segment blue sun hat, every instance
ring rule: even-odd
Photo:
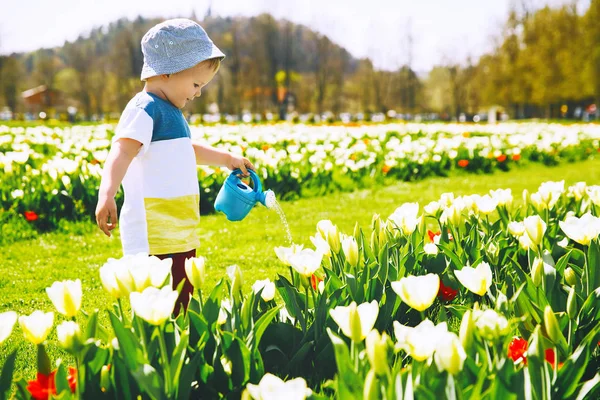
[[[141,41],[141,45],[144,58],[144,62],[141,74],[141,80],[143,81],[150,77],[165,74],[173,74],[190,68],[205,60],[216,58],[225,59],[224,53],[218,49],[201,26],[192,20],[183,19],[170,19],[154,26],[145,34]]]

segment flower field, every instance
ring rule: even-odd
[[[260,125],[192,127],[193,138],[246,156],[254,162],[262,175],[264,186],[272,189],[280,199],[286,200],[371,187],[401,180],[408,181],[463,172],[486,173],[498,169],[506,170],[521,163],[539,162],[549,165],[595,157],[599,150],[600,125],[529,124],[504,124],[496,126],[437,124],[391,124],[356,126]],[[34,228],[42,232],[60,227],[61,221],[87,219],[93,215],[102,164],[107,156],[114,128],[113,124],[65,128],[0,126],[0,218],[3,240],[22,237]],[[216,194],[227,174],[227,170],[199,166],[198,177],[202,190],[201,209],[203,213],[211,212]]]
[[[98,312],[83,315],[80,306],[85,288],[79,280],[56,282],[45,290],[56,310],[19,316],[10,311],[0,314],[0,346],[18,323],[30,344],[38,348],[38,379],[17,381],[17,399],[52,393],[89,398],[219,398],[272,399],[285,395],[297,398],[491,398],[594,399],[600,396],[600,242],[600,186],[548,181],[533,192],[515,193],[501,188],[482,195],[457,196],[448,192],[429,204],[403,203],[389,216],[374,215],[369,227],[356,227],[353,232],[340,232],[333,220],[318,221],[310,246],[275,247],[274,251],[283,266],[289,266],[289,273],[253,283],[251,291],[242,290],[243,272],[234,265],[209,293],[195,293],[188,314],[170,318],[177,293],[169,288],[169,262],[141,255],[110,259],[99,269],[99,279],[114,301],[102,311],[110,315],[108,324],[99,323]],[[185,265],[188,277],[198,287],[204,287],[205,261],[201,256]],[[47,359],[47,347],[59,346],[73,355],[75,366]],[[12,352],[3,366],[0,391],[7,392],[15,356]],[[55,328],[57,341],[46,340]],[[55,327],[55,313],[64,321]]]

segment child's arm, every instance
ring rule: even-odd
[[[196,158],[196,163],[199,165],[209,165],[224,166],[231,170],[237,169],[241,169],[243,175],[248,176],[247,168],[255,170],[255,168],[251,162],[245,157],[221,150],[215,148],[204,144],[194,143],[193,145]]]
[[[118,189],[132,160],[138,153],[142,144],[136,140],[126,138],[122,138],[113,143],[109,153],[103,170],[101,183],[99,190],[97,207],[95,213],[98,226],[107,236],[111,236],[111,232],[117,225],[117,209],[115,200],[115,196]]]

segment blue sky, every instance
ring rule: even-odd
[[[511,3],[518,0],[285,0],[122,0],[3,0],[0,12],[0,55],[62,45],[65,40],[73,40],[93,27],[104,25],[121,17],[134,18],[139,15],[150,17],[188,17],[193,9],[201,19],[211,2],[213,14],[222,16],[251,15],[268,12],[279,18],[285,18],[308,26],[328,36],[334,41],[348,49],[355,57],[370,57],[378,68],[392,69],[405,63],[408,58],[407,32],[413,34],[412,66],[421,73],[440,63],[463,62],[469,56],[475,59],[493,48],[494,38],[500,33]],[[535,8],[548,4],[560,5],[574,0],[524,0]],[[590,0],[575,0],[583,10]]]

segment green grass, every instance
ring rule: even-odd
[[[548,168],[535,163],[509,172],[499,172],[489,175],[463,174],[447,178],[432,178],[414,183],[401,182],[391,186],[282,203],[295,242],[310,245],[309,237],[315,233],[317,221],[330,218],[343,232],[351,233],[356,221],[363,227],[368,228],[374,213],[386,217],[404,202],[419,202],[421,207],[430,201],[438,199],[441,193],[450,192],[457,194],[483,194],[491,189],[511,188],[516,201],[520,201],[522,190],[535,191],[542,181],[565,179],[567,185],[579,181],[585,181],[589,184],[600,184],[600,159]],[[107,238],[91,223],[73,223],[64,225],[70,230],[45,234],[34,239],[1,246],[2,262],[0,266],[0,312],[13,310],[21,314],[28,314],[37,309],[49,311],[54,309],[44,290],[55,281],[80,278],[84,287],[83,310],[105,309],[112,302],[101,286],[97,269],[110,257],[121,257],[119,237]],[[208,278],[204,290],[209,290],[220,279],[224,277],[226,267],[237,263],[245,274],[245,289],[249,290],[255,279],[274,278],[279,274],[288,274],[288,270],[277,259],[273,250],[277,246],[287,246],[284,230],[277,213],[258,206],[242,222],[230,223],[221,215],[203,216],[201,222],[201,246],[198,253],[206,257]],[[11,349],[18,348],[17,370],[30,380],[35,376],[35,347],[24,340],[18,325],[11,336],[0,348],[0,367]],[[56,345],[56,336],[54,330],[49,338],[51,359],[69,359]],[[107,322],[106,313],[102,313],[101,321]],[[55,312],[57,321],[63,318]]]

